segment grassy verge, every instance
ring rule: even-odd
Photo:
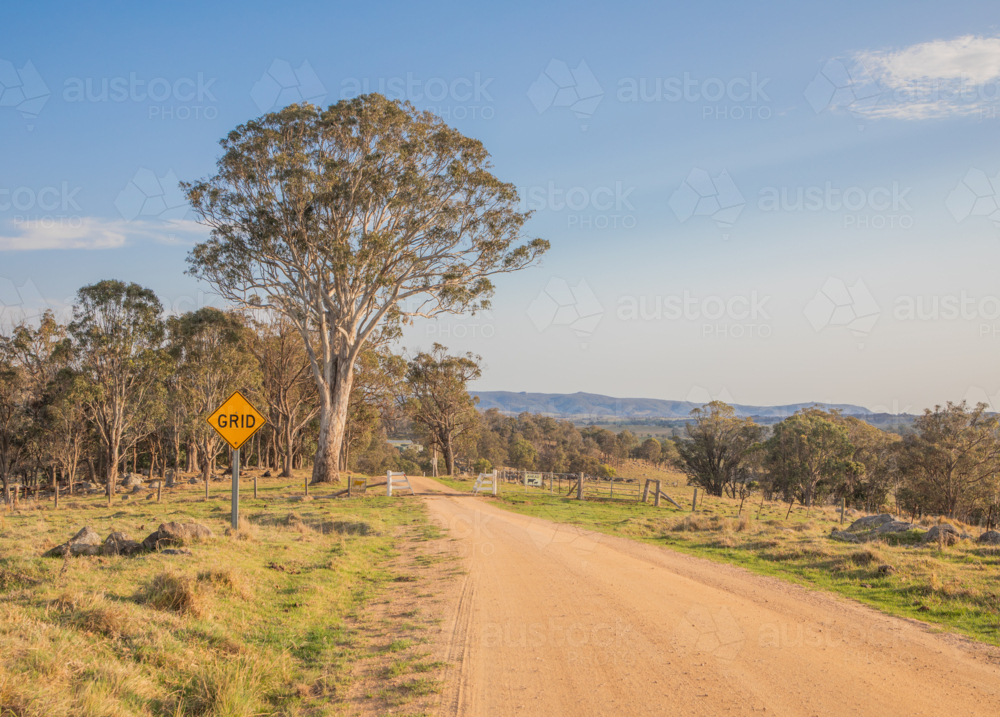
[[[859,545],[834,541],[828,537],[832,528],[841,529],[836,510],[794,507],[786,519],[788,504],[763,504],[749,500],[738,516],[739,500],[699,496],[699,511],[695,514],[669,506],[656,508],[650,504],[600,501],[579,502],[538,489],[502,486],[496,503],[505,509],[670,548],[693,555],[741,566],[758,573],[781,578],[814,589],[831,591],[894,615],[918,619],[993,645],[1000,645],[1000,548],[979,545],[966,539],[950,547],[920,544],[910,534]],[[471,482],[443,479],[445,484],[460,490],[471,490]],[[673,495],[682,505],[690,505],[690,488],[685,488],[684,497]],[[975,537],[980,531],[967,525],[966,530]]]
[[[301,500],[301,478],[262,481],[259,500],[244,498],[240,531],[229,530],[229,481],[212,484],[212,498],[205,502],[201,485],[165,490],[161,504],[139,495],[108,508],[104,496],[64,497],[61,509],[25,501],[18,512],[0,512],[0,717],[111,715],[315,715],[383,713],[387,708],[420,708],[419,698],[436,692],[438,663],[428,662],[424,633],[428,624],[414,607],[403,617],[388,609],[402,578],[411,592],[427,587],[411,575],[418,542],[434,535],[420,501],[374,496],[349,500],[324,499],[333,489],[316,490],[315,500]],[[197,522],[210,527],[216,537],[182,547],[191,554],[154,553],[135,557],[40,558],[41,553],[89,525],[103,537],[118,530],[139,541],[166,521]],[[378,672],[378,693],[357,683]]]

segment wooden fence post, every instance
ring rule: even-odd
[[[698,488],[694,488],[693,496],[692,501],[692,512],[696,512],[697,506]]]
[[[651,479],[646,479],[642,493],[641,503],[646,503],[648,499],[648,495]]]
[[[655,487],[654,504],[655,507],[659,507],[661,500],[661,481],[657,479],[654,483]]]
[[[577,500],[584,500],[584,473],[581,472],[579,475],[579,479],[577,487]]]
[[[157,493],[156,502],[159,503],[161,502],[161,496],[162,490],[163,480],[161,480],[157,482]]]
[[[840,512],[840,524],[843,524],[844,520],[846,503],[846,498],[842,497],[841,501]]]
[[[59,508],[59,486],[58,481],[54,481],[54,508],[57,509]]]

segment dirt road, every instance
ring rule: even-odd
[[[996,715],[1000,702],[1000,652],[953,636],[932,633],[920,623],[890,617],[842,599],[656,547],[511,513],[428,479],[411,479],[437,522],[453,537],[467,573],[454,588],[438,651],[453,663],[440,713],[481,717],[530,715],[586,717],[648,715],[737,715],[765,712],[770,715]]]

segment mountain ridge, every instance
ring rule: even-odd
[[[485,410],[496,408],[507,413],[539,413],[561,418],[614,418],[618,419],[687,418],[692,410],[706,404],[697,402],[644,398],[621,398],[583,392],[568,394],[497,391],[469,391],[470,395],[480,397],[479,408]],[[864,407],[851,404],[828,404],[821,402],[805,402],[775,406],[762,406],[731,404],[739,417],[781,417],[791,415],[802,408],[818,406],[826,410],[837,409],[848,415],[872,415],[871,411]]]

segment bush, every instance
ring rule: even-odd
[[[490,473],[493,468],[491,462],[484,458],[478,458],[473,465],[473,474]]]

